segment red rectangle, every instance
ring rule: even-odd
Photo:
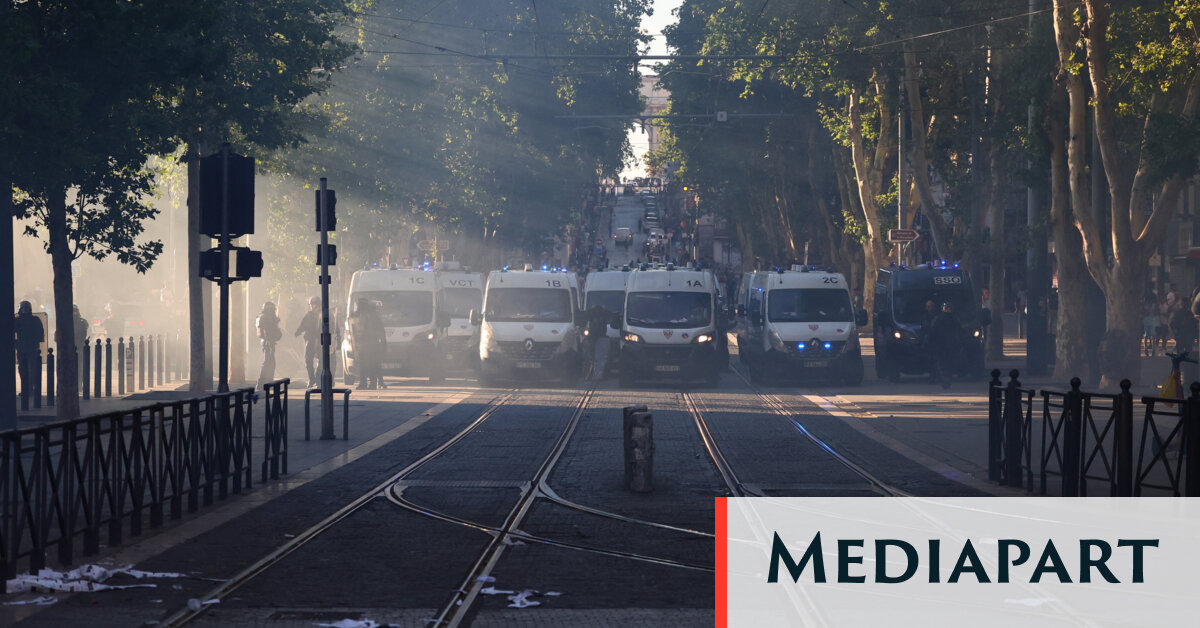
[[[725,628],[728,622],[727,555],[728,550],[727,533],[727,497],[715,497],[715,504],[715,624],[716,628]]]

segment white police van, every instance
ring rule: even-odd
[[[602,308],[612,314],[614,321],[619,321],[624,309],[626,285],[631,273],[630,268],[626,267],[622,270],[611,270],[591,272],[587,275],[584,286],[584,311],[588,312],[597,307]],[[618,338],[620,334],[619,326],[607,328],[607,336],[611,338]]]
[[[437,284],[435,274],[431,269],[383,269],[357,270],[351,277],[346,313],[351,314],[356,311],[359,299],[365,299],[374,305],[383,323],[387,349],[381,361],[383,375],[424,376],[434,380],[442,378],[442,371],[436,348],[438,332],[435,315]],[[351,384],[361,378],[361,364],[357,361],[347,315],[341,347],[346,383]]]
[[[464,370],[473,369],[478,358],[479,325],[471,325],[470,311],[482,309],[484,282],[482,274],[463,270],[457,262],[441,262],[436,265],[437,303],[439,319],[437,343],[438,352],[446,368],[452,370]]]
[[[580,345],[582,322],[577,300],[579,292],[578,281],[574,273],[550,269],[539,271],[527,266],[524,271],[502,270],[489,272],[482,310],[472,313],[471,322],[480,325],[479,376],[481,383],[489,385],[499,379],[510,379],[528,376],[558,377],[571,383],[578,378],[581,366]]]
[[[618,358],[619,382],[624,388],[647,378],[668,378],[682,380],[699,380],[710,386],[717,384],[719,364],[717,342],[716,282],[713,273],[707,270],[677,269],[672,265],[652,267],[644,265],[630,274],[627,285]]]
[[[756,271],[750,279],[746,295],[745,326],[738,334],[740,360],[748,365],[752,378],[758,381],[769,375],[777,377],[826,377],[846,384],[857,385],[863,380],[863,365],[856,327],[865,323],[866,313],[853,308],[847,282],[841,274],[804,266],[793,266],[791,270]]]

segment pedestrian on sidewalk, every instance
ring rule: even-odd
[[[263,354],[263,359],[257,384],[260,388],[266,383],[274,380],[276,364],[276,345],[282,337],[282,332],[274,303],[269,301],[264,303],[256,322],[257,334]]]
[[[309,300],[309,310],[302,319],[293,336],[299,336],[303,335],[305,343],[305,364],[308,374],[309,388],[319,385],[319,370],[321,325],[320,298],[313,295]]]
[[[379,314],[371,302],[361,297],[356,300],[355,308],[348,318],[351,342],[359,369],[360,382],[359,388],[368,390],[377,388],[386,389],[381,372],[381,364],[386,348],[386,334]]]
[[[15,347],[17,353],[18,367],[18,372],[21,382],[21,396],[28,399],[35,389],[33,382],[33,377],[40,377],[40,344],[45,340],[45,333],[41,321],[32,314],[32,304],[28,301],[21,301],[14,321]]]

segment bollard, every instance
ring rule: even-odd
[[[55,406],[55,374],[56,362],[53,348],[47,347],[46,370],[46,378],[47,406]]]
[[[157,338],[156,346],[158,353],[157,360],[156,362],[158,366],[157,382],[161,385],[166,383],[165,375],[166,371],[165,366],[165,336],[161,334]]]
[[[1021,401],[1021,394],[1018,369],[1012,369],[1010,373],[1010,379],[1004,392],[1005,396],[1003,413],[1005,446],[1004,451],[1004,484],[1008,486],[1021,487],[1022,422]]]
[[[1133,398],[1130,391],[1131,381],[1123,378],[1120,383],[1121,392],[1117,396],[1114,402],[1114,448],[1115,496],[1122,497],[1133,497],[1134,474],[1133,453]]]
[[[90,353],[86,339],[84,338],[81,352],[76,347],[76,358],[83,401],[90,398],[89,374],[90,360]]]
[[[653,417],[645,405],[625,407],[623,412],[625,477],[627,487],[634,492],[652,492],[654,444],[653,439]]]
[[[1071,388],[1064,400],[1066,414],[1065,423],[1062,429],[1062,449],[1063,453],[1062,472],[1062,497],[1078,497],[1080,492],[1080,477],[1082,453],[1083,419],[1083,394],[1080,389],[1081,380],[1075,376],[1070,383]]]
[[[989,480],[998,482],[1003,478],[1000,464],[1002,457],[1001,449],[1003,438],[1002,404],[1004,388],[1000,378],[1001,371],[994,368],[991,372],[992,379],[989,384],[988,445],[988,472]]]
[[[144,390],[146,381],[145,376],[146,359],[145,350],[145,339],[143,335],[138,338],[137,353],[137,366],[138,374],[137,383],[138,387],[137,390]]]
[[[112,357],[112,347],[111,338],[107,338],[105,345],[105,396],[110,397],[113,395],[112,388],[113,368]]]
[[[118,361],[117,375],[118,383],[118,394],[124,397],[126,386],[125,374],[126,368],[126,358],[127,358],[124,337],[118,337],[118,349],[117,347]]]
[[[154,336],[150,334],[147,338],[146,353],[146,379],[149,388],[155,387],[155,349]]]
[[[1193,382],[1190,386],[1191,395],[1183,403],[1183,426],[1182,435],[1184,450],[1184,497],[1200,497],[1200,382]]]
[[[127,355],[125,369],[123,375],[126,379],[126,388],[129,393],[135,392],[135,387],[136,381],[135,377],[136,373],[136,355],[134,337],[130,336],[126,345]]]
[[[18,374],[21,378],[21,385],[19,398],[20,402],[20,408],[23,412],[29,410],[29,401],[34,389],[32,382],[33,374],[33,360],[31,355],[17,352],[18,364]],[[37,366],[38,368],[38,377],[40,377],[40,359]]]
[[[42,406],[42,378],[43,376],[41,351],[39,347],[33,354],[31,367],[34,371],[35,375],[31,375],[33,404],[35,409],[40,409]]]
[[[99,399],[102,395],[102,378],[103,372],[102,368],[103,362],[103,347],[101,339],[96,339],[94,347],[93,374],[93,396]]]

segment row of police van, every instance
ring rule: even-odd
[[[608,337],[610,346],[607,372],[616,373],[622,386],[657,378],[714,385],[728,362],[726,332],[735,332],[739,358],[755,380],[785,378],[795,380],[819,379],[854,385],[862,382],[864,367],[857,329],[867,323],[867,312],[853,304],[846,279],[838,273],[807,266],[745,273],[735,295],[725,295],[711,270],[650,265],[589,273],[582,284],[574,273],[561,269],[507,268],[490,272],[487,277],[448,265],[435,268],[362,270],[352,275],[349,298],[351,308],[363,297],[375,305],[383,320],[387,342],[382,374],[439,379],[451,374],[474,375],[484,384],[529,378],[575,381],[599,336]],[[921,307],[929,301],[955,304],[967,339],[958,365],[960,373],[982,373],[981,321],[972,307],[970,285],[964,271],[943,265],[939,268],[881,270],[875,297],[876,373],[882,379],[927,370],[930,359],[919,347]],[[350,335],[346,332],[341,348],[347,384],[362,376]]]
[[[387,341],[381,374],[439,379],[454,374],[475,374],[484,384],[530,377],[574,381],[582,374],[591,328],[617,342],[609,363],[624,385],[658,376],[714,384],[725,361],[718,283],[710,270],[645,265],[638,268],[590,273],[583,290],[576,275],[561,269],[507,268],[490,272],[487,277],[452,267],[360,270],[351,277],[348,299],[351,310],[363,297],[376,308],[382,319]],[[347,328],[341,348],[347,384],[362,377],[362,366]]]

